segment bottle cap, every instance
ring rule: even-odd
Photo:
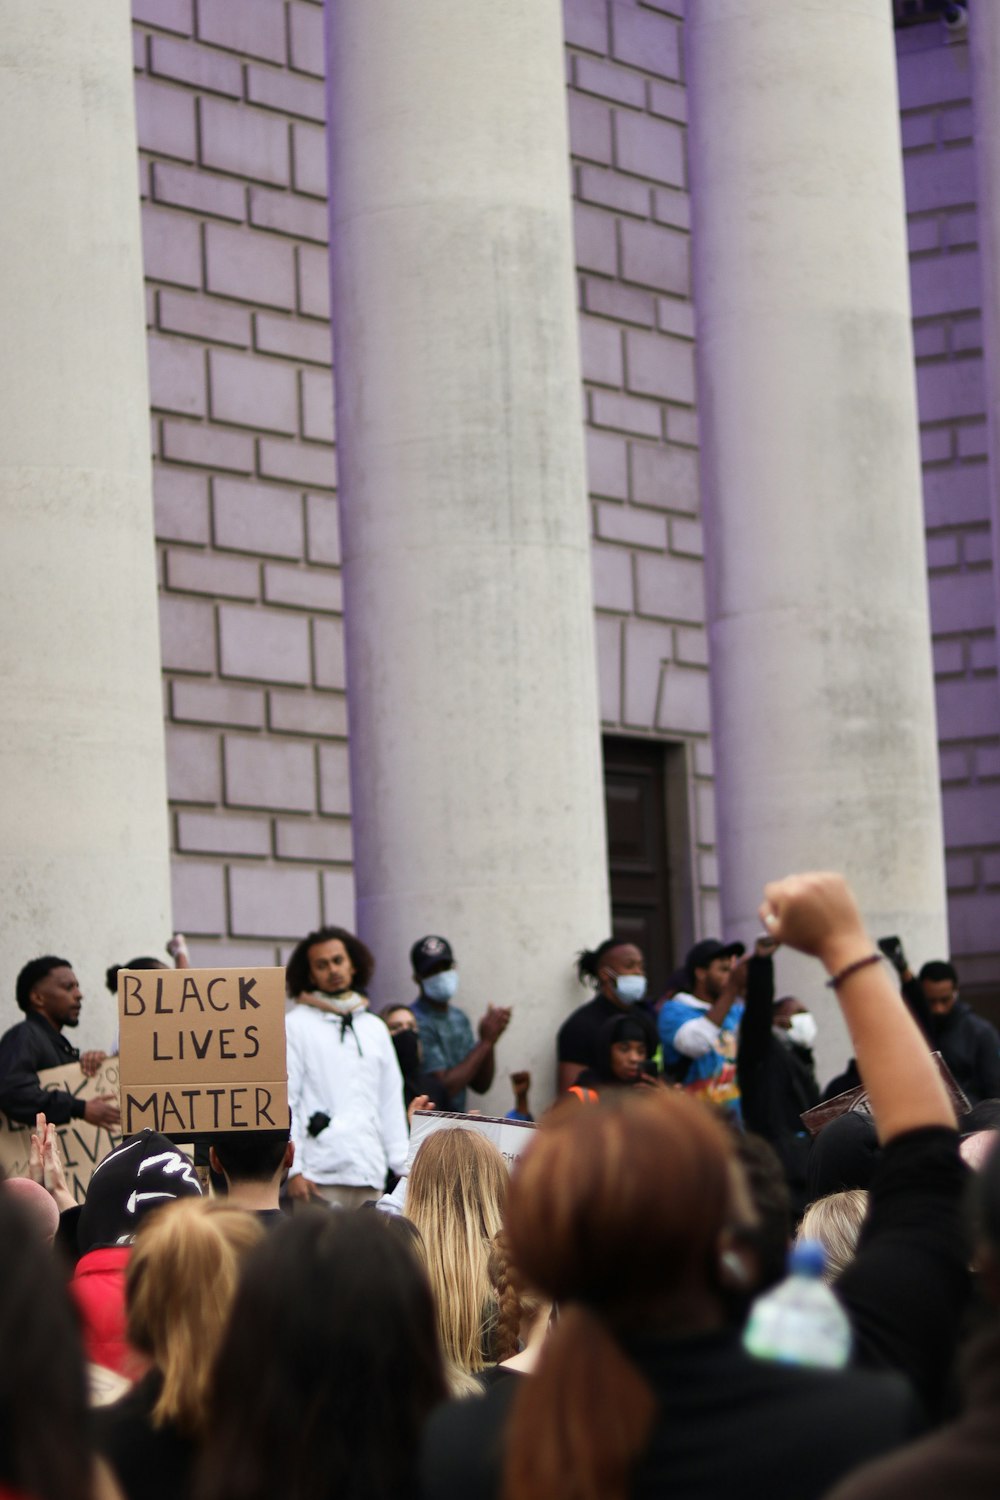
[[[789,1274],[821,1278],[825,1269],[827,1257],[825,1247],[817,1240],[804,1240],[794,1243],[789,1254],[788,1265]]]

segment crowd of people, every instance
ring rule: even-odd
[[[288,1127],[217,1133],[194,1153],[150,1130],[122,1141],[95,1168],[82,1205],[68,1192],[58,1131],[76,1118],[114,1130],[117,1101],[45,1088],[40,1072],[72,1063],[94,1076],[108,1056],[71,1046],[83,999],[71,963],[50,954],[22,968],[15,997],[26,1018],[0,1039],[0,1111],[33,1129],[27,1174],[0,1183],[0,1500],[420,1500],[629,1500],[657,1496],[869,1500],[910,1495],[977,1496],[1000,1477],[993,1390],[1000,1382],[1000,1036],[959,999],[955,970],[939,961],[912,973],[897,939],[874,945],[847,884],[837,875],[805,875],[767,886],[754,951],[712,939],[697,943],[662,995],[649,996],[640,948],[613,937],[578,955],[578,977],[593,993],[559,1028],[557,1100],[528,1131],[513,1171],[471,1108],[493,1085],[510,1010],[489,1006],[475,1027],[459,1004],[456,954],[441,935],[415,941],[410,956],[417,998],[374,1013],[368,1001],[375,959],[357,935],[333,926],[305,935],[287,962]],[[780,1282],[795,1238],[825,1246],[825,1280],[850,1327],[851,1362],[839,1370],[751,1355],[742,1336],[751,1309]],[[816,1021],[799,998],[775,995],[774,952],[781,944],[812,956],[844,1018],[855,1053],[843,1075],[821,1090],[813,1061]],[[527,1074],[514,1072],[511,1120],[531,1124]],[[165,967],[150,957],[125,967]]]

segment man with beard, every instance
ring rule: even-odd
[[[739,1023],[743,1013],[741,974],[733,972],[733,960],[745,952],[742,943],[725,944],[715,939],[703,939],[689,951],[684,965],[688,989],[677,993],[660,1008],[658,1022],[666,1076],[734,1115],[739,1115],[739,1091],[736,1076],[736,1052]]]
[[[78,1061],[86,1075],[94,1076],[106,1056],[103,1052],[80,1053],[62,1034],[65,1027],[77,1027],[83,998],[75,973],[67,959],[49,955],[31,961],[21,969],[16,982],[16,1000],[27,1019],[11,1028],[0,1040],[0,1109],[14,1122],[33,1125],[40,1112],[53,1124],[65,1124],[74,1118],[82,1118],[92,1125],[113,1129],[121,1122],[117,1102],[111,1094],[85,1100],[65,1091],[47,1091],[40,1086],[38,1072]]]

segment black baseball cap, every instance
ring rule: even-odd
[[[429,934],[413,945],[410,951],[410,959],[413,972],[421,980],[433,971],[453,966],[454,958],[451,946],[445,938]]]
[[[705,969],[716,959],[728,957],[742,957],[746,950],[744,944],[738,941],[725,944],[716,939],[709,938],[701,941],[693,946],[689,951],[686,958],[684,968],[689,983],[694,983],[695,969]]]

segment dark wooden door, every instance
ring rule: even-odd
[[[651,998],[661,994],[677,962],[673,950],[674,914],[671,909],[671,884],[668,854],[667,803],[667,752],[672,748],[661,743],[608,737],[604,742],[604,769],[613,934],[635,943],[644,951]]]

